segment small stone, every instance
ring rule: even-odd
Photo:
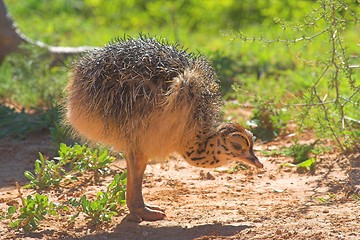
[[[215,180],[215,177],[209,172],[207,172],[206,177],[206,179],[211,180]]]

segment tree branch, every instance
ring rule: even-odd
[[[7,55],[17,50],[21,43],[25,43],[33,45],[37,47],[46,49],[49,53],[55,57],[55,61],[61,61],[68,57],[68,56],[80,54],[87,51],[91,51],[99,47],[79,46],[81,47],[70,47],[52,46],[42,42],[30,39],[19,30],[16,25],[9,13],[3,0],[0,0],[0,63],[4,60]]]

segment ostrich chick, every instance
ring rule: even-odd
[[[142,193],[142,179],[148,160],[152,158],[164,158],[171,153],[177,153],[192,165],[213,168],[221,165],[230,160],[240,160],[260,168],[264,167],[253,153],[253,137],[251,133],[236,123],[221,123],[219,114],[221,106],[219,87],[214,69],[210,65],[203,57],[189,53],[175,45],[168,45],[153,38],[142,36],[136,39],[131,38],[119,39],[102,48],[86,54],[72,66],[70,80],[67,87],[66,112],[66,119],[77,134],[86,139],[113,147],[116,151],[122,151],[125,155],[128,173],[126,201],[130,212],[130,219],[137,221],[152,221],[165,219],[165,210],[144,203]]]

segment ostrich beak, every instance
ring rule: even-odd
[[[253,156],[248,159],[252,165],[256,166],[257,168],[261,168],[265,167],[263,165],[255,155]]]

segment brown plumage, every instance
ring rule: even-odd
[[[153,38],[141,36],[137,39],[130,38],[116,40],[105,47],[87,54],[74,64],[71,71],[70,81],[67,88],[66,117],[68,121],[79,135],[94,142],[99,142],[124,152],[127,160],[128,176],[127,203],[133,220],[156,220],[163,219],[165,215],[163,210],[145,205],[142,198],[141,189],[142,176],[149,158],[163,158],[172,153],[178,153],[192,165],[206,167],[216,167],[229,160],[240,159],[258,167],[263,167],[252,151],[252,134],[237,124],[232,123],[224,124],[219,123],[221,104],[220,94],[216,75],[213,69],[206,59],[198,55],[190,54],[175,45],[168,45]]]

